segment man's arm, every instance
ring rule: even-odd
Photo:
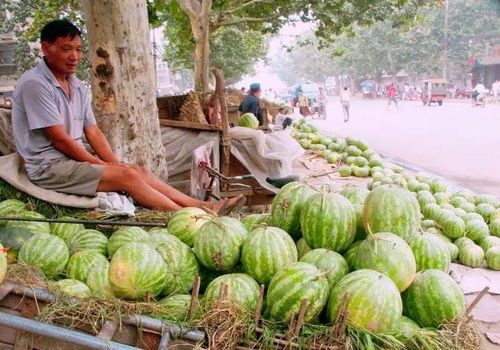
[[[43,130],[49,138],[53,146],[58,150],[66,155],[70,158],[82,162],[87,162],[93,164],[107,164],[104,161],[96,157],[91,154],[71,137],[67,134],[63,125],[57,125],[43,128]]]
[[[84,132],[87,140],[92,148],[99,157],[99,158],[108,163],[120,163],[120,161],[117,157],[113,152],[108,142],[103,134],[97,125],[90,125],[84,128]]]

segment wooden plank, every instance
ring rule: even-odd
[[[160,119],[159,121],[162,126],[176,127],[183,128],[211,131],[220,131],[222,130],[220,126],[209,124],[201,124],[192,122],[184,121],[172,120],[164,119]]]

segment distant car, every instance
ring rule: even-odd
[[[472,98],[472,93],[473,93],[472,89],[461,87],[463,88],[457,88],[455,93],[455,97],[458,98]]]

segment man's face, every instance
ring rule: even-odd
[[[254,95],[258,98],[262,97],[261,96],[261,92],[262,94],[261,90],[258,90],[254,92]]]
[[[65,37],[59,37],[53,42],[42,42],[42,50],[48,64],[53,69],[60,73],[69,74],[74,73],[82,58],[82,48],[81,39],[78,35],[70,39],[70,35]]]

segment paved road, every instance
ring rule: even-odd
[[[329,101],[327,109],[328,117],[325,121],[314,121],[320,128],[341,136],[357,137],[365,141],[375,149],[402,162],[447,178],[458,185],[468,188],[476,192],[500,196],[500,105],[488,105],[484,108],[472,108],[470,103],[445,101],[444,105],[427,107],[416,101],[401,101],[399,111],[392,109],[387,111],[386,101],[381,100],[369,101],[360,99],[351,102],[351,120],[347,123],[343,123],[342,111],[337,96]]]

